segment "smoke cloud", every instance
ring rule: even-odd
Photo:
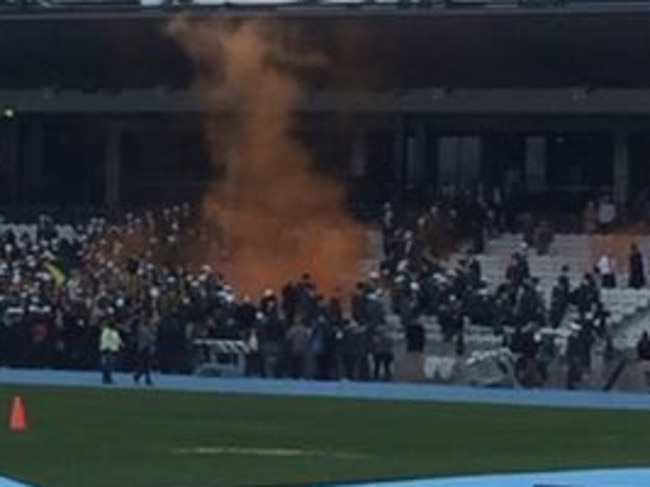
[[[277,287],[305,272],[310,273],[322,291],[329,294],[337,290],[349,289],[358,277],[360,262],[366,251],[365,233],[362,227],[346,214],[342,204],[345,189],[341,183],[314,170],[309,152],[295,136],[295,111],[301,92],[300,71],[326,67],[326,60],[317,53],[305,52],[296,33],[264,21],[191,21],[181,18],[170,23],[169,31],[193,60],[197,73],[197,88],[212,114],[206,122],[206,136],[215,168],[224,174],[219,183],[204,196],[202,223],[206,228],[220,228],[220,246],[200,250],[199,260],[213,262],[237,288],[250,293],[269,287]]]

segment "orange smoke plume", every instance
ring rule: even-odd
[[[195,63],[198,74],[197,89],[208,105],[211,115],[205,126],[213,164],[224,171],[224,177],[205,197],[203,203],[203,226],[211,228],[220,228],[219,249],[203,250],[200,259],[212,261],[240,291],[257,292],[266,287],[277,287],[305,272],[309,272],[324,293],[350,288],[355,280],[366,249],[364,229],[346,214],[342,204],[344,188],[341,183],[314,171],[310,155],[293,133],[296,127],[294,115],[301,91],[297,72],[302,69],[325,66],[325,60],[317,54],[302,52],[294,36],[268,22],[248,21],[238,23],[219,21],[190,21],[180,18],[171,23],[169,29]]]

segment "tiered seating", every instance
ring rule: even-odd
[[[641,311],[650,307],[650,289],[627,289],[627,257],[631,243],[636,243],[644,255],[650,256],[650,239],[644,236],[628,235],[618,235],[614,236],[573,234],[557,235],[548,255],[542,256],[535,255],[534,249],[523,249],[521,235],[507,234],[489,242],[486,254],[478,257],[482,264],[485,277],[492,283],[502,281],[512,253],[526,250],[532,275],[538,278],[544,294],[548,298],[563,265],[569,265],[569,275],[572,285],[577,285],[585,271],[591,271],[599,256],[606,251],[613,255],[617,263],[618,288],[613,289],[602,289],[602,301],[611,313],[611,324],[618,325],[635,316]]]
[[[503,341],[501,337],[496,335],[492,329],[481,326],[469,324],[465,329],[464,337],[466,349],[470,351],[479,350],[492,350],[501,346]],[[427,352],[436,352],[443,355],[450,353],[453,355],[454,345],[450,344],[447,350],[442,350],[439,346],[443,341],[443,337],[440,325],[435,317],[429,317],[420,321],[425,329],[427,340]],[[397,343],[403,343],[405,340],[405,333],[398,316],[390,313],[387,317],[388,326],[391,328],[393,337]]]
[[[633,347],[641,333],[646,329],[650,330],[650,320],[642,319],[645,311],[650,311],[650,287],[639,290],[627,288],[627,257],[631,243],[635,242],[650,262],[650,238],[638,236],[608,236],[573,234],[556,235],[549,255],[538,256],[533,249],[523,249],[521,235],[506,234],[489,242],[486,253],[479,256],[484,276],[490,286],[495,286],[504,281],[506,269],[514,252],[526,250],[532,275],[538,278],[544,295],[548,299],[563,266],[569,265],[569,276],[572,286],[577,286],[586,271],[591,271],[598,258],[606,248],[614,255],[618,263],[618,287],[614,289],[601,289],[602,301],[611,314],[610,322],[616,332],[615,343],[626,348]],[[492,329],[471,325],[466,327],[465,344],[468,350],[486,350],[498,348],[502,343],[502,339],[494,334]],[[439,346],[442,338],[440,327],[435,318],[424,320],[430,353]],[[365,267],[371,269],[382,254],[380,234],[369,234],[370,255],[374,256]],[[404,339],[404,333],[397,317],[393,315],[388,318],[396,340],[401,343]],[[558,337],[566,337],[569,333],[568,325],[576,317],[570,314],[565,321],[565,326],[556,332]],[[454,254],[449,259],[452,265],[463,256]]]

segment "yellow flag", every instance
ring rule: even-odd
[[[49,262],[43,264],[45,268],[51,275],[55,282],[56,286],[60,286],[64,284],[66,280],[66,277],[63,271],[59,267]]]

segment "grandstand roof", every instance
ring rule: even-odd
[[[450,88],[521,87],[650,87],[650,9],[579,11],[556,9],[493,12],[473,11],[445,12],[390,8],[369,12],[343,8],[328,10],[297,9],[277,12],[245,9],[198,10],[191,14],[197,17],[216,15],[240,18],[266,16],[284,25],[298,26],[304,30],[305,42],[324,51],[335,68],[312,79],[314,86],[389,88],[440,87]],[[191,66],[175,42],[164,34],[164,25],[173,14],[159,10],[152,12],[129,11],[72,13],[39,13],[0,16],[0,89],[34,87],[102,89],[130,87],[187,86],[191,79]]]

